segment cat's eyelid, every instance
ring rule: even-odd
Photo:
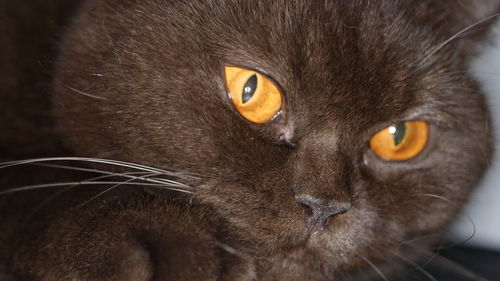
[[[228,67],[235,67],[247,69],[261,74],[271,79],[274,84],[281,90],[282,90],[281,86],[280,85],[272,74],[261,68],[253,65],[242,64],[226,63],[222,63],[221,66],[221,72],[224,78],[225,76],[225,68]]]
[[[284,89],[277,79],[271,74],[267,71],[259,67],[252,64],[227,63],[222,63],[221,66],[220,70],[221,76],[225,82],[226,78],[225,67],[236,67],[250,70],[258,73],[267,77],[277,88],[280,92],[284,101],[284,107],[286,104],[286,95]],[[286,108],[282,108],[283,111]]]
[[[395,118],[388,121],[378,123],[374,125],[366,136],[367,140],[371,139],[372,136],[378,132],[393,125],[401,122],[422,121],[427,122],[430,127],[453,128],[455,127],[452,122],[443,117],[443,113],[439,111],[435,111],[431,112],[426,110],[418,109],[416,110],[408,111],[406,114],[398,118]]]
[[[413,121],[417,121],[419,120],[428,122],[430,124],[435,125],[441,127],[450,128],[454,128],[457,121],[446,113],[435,108],[431,108],[427,109],[424,107],[420,107],[420,108],[413,110],[408,111],[401,119],[397,120],[398,122]]]
[[[432,125],[440,127],[453,129],[457,127],[456,117],[455,119],[449,114],[431,106],[426,107],[422,106],[417,108],[407,110],[405,113],[400,116],[395,116],[389,120],[375,124],[374,123],[373,129],[375,132],[392,125],[400,122],[417,121],[425,121]]]

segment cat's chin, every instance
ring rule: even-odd
[[[281,254],[275,256],[267,260],[265,264],[262,267],[265,274],[265,280],[335,280],[334,277],[346,269],[344,266],[350,263],[346,260],[342,260],[337,257],[326,259],[322,254],[320,249],[311,247],[306,245],[302,245],[285,251]],[[276,279],[284,277],[284,279]]]

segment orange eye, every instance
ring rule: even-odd
[[[267,77],[255,71],[243,68],[225,66],[225,72],[226,86],[236,110],[245,118],[250,121],[256,123],[265,123],[271,120],[280,112],[282,105],[282,97],[281,93],[274,83]]]
[[[408,160],[415,157],[425,148],[429,135],[429,127],[427,122],[423,121],[409,121],[405,122],[401,122],[391,126],[379,132],[372,137],[370,141],[370,148],[376,155],[384,159],[394,161],[401,161]]]

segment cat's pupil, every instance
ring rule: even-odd
[[[254,73],[254,75],[250,77],[244,86],[243,91],[242,102],[245,103],[249,101],[253,96],[256,90],[257,86],[257,77]]]
[[[401,122],[389,128],[391,134],[393,134],[394,144],[397,146],[399,146],[403,141],[405,137],[406,133],[406,124],[403,122]]]

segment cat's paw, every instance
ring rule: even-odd
[[[58,220],[49,229],[45,238],[32,257],[22,256],[17,261],[29,261],[17,266],[18,275],[26,275],[20,271],[28,272],[33,280],[88,280],[145,281],[156,280],[160,281],[175,280],[205,281],[216,280],[254,280],[253,262],[234,252],[232,247],[218,241],[213,232],[207,230],[205,223],[190,208],[155,202],[132,207],[96,211],[91,215],[81,215],[74,213]]]

